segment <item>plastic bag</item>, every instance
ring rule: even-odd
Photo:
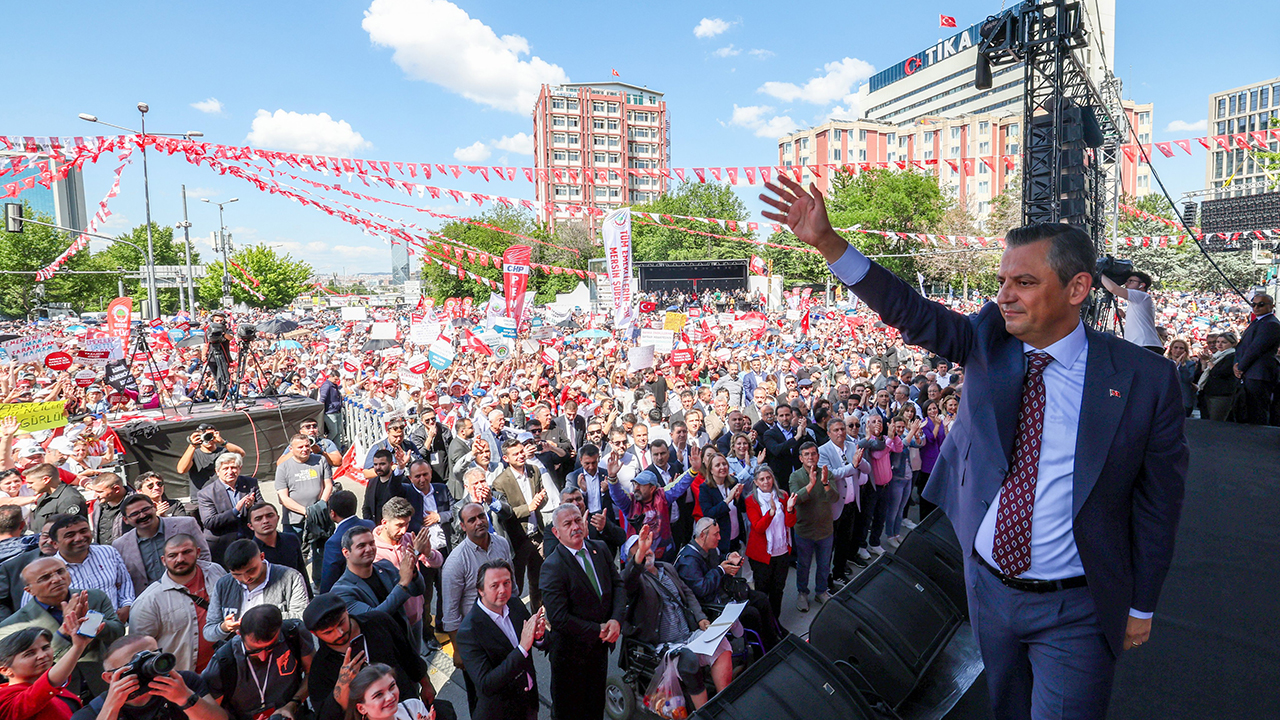
[[[659,662],[644,698],[644,703],[648,710],[659,717],[671,720],[685,720],[689,715],[678,671],[678,654],[672,653],[667,655]]]

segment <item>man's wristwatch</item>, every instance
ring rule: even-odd
[[[192,692],[186,702],[178,707],[178,709],[184,711],[189,709],[196,705],[199,701],[200,697],[196,692]]]

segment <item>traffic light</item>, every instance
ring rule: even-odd
[[[23,217],[24,206],[20,203],[5,203],[5,226],[6,232],[13,233],[23,233]]]

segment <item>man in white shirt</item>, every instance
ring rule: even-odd
[[[486,562],[479,570],[479,598],[462,622],[457,637],[457,650],[463,657],[465,672],[477,687],[501,689],[483,693],[478,699],[472,717],[537,718],[539,704],[535,669],[531,651],[535,644],[539,645],[547,629],[544,611],[531,615],[520,599],[513,594],[513,574],[511,566],[503,560]]]
[[[1119,298],[1127,301],[1127,310],[1123,312],[1117,311],[1124,322],[1124,338],[1128,341],[1162,355],[1164,348],[1155,327],[1155,315],[1154,304],[1150,295],[1147,291],[1153,280],[1146,273],[1135,271],[1128,276],[1123,286],[1117,284],[1105,274],[1099,275],[1106,290]]]
[[[847,583],[848,571],[845,563],[851,560],[860,567],[864,567],[868,562],[857,557],[853,529],[860,504],[860,488],[869,479],[871,467],[863,452],[849,436],[849,429],[844,420],[837,417],[827,422],[828,442],[819,447],[819,467],[830,468],[829,474],[832,488],[841,488],[841,497],[833,503],[832,514],[835,525],[835,545],[833,549],[831,580],[841,585]]]

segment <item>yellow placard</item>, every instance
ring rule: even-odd
[[[673,312],[666,312],[665,316],[663,329],[678,332],[682,332],[687,320],[687,315],[683,313]]]
[[[64,401],[59,400],[50,402],[0,404],[0,418],[9,417],[16,417],[20,423],[20,431],[27,432],[63,427],[68,423]]]

